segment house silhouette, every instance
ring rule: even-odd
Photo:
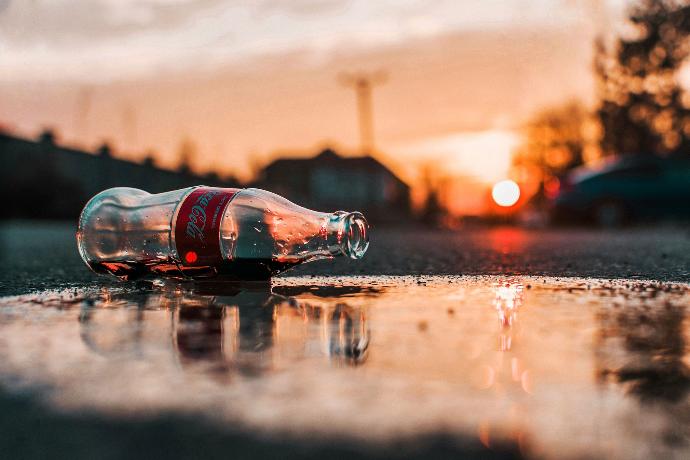
[[[220,187],[241,187],[237,180],[230,178],[224,180],[213,174],[199,175],[183,168],[177,171],[158,168],[150,156],[138,163],[114,157],[111,149],[106,143],[94,153],[58,145],[52,132],[46,131],[35,141],[0,132],[0,191],[6,196],[22,198],[8,200],[1,219],[22,218],[76,219],[86,202],[97,193],[110,187],[134,187],[153,193],[158,193],[201,184]],[[332,212],[337,210],[360,211],[373,223],[402,223],[411,219],[409,186],[372,156],[344,157],[329,148],[310,158],[280,158],[266,166],[252,186],[268,190],[283,196],[300,205],[315,210]]]
[[[221,187],[237,187],[239,183],[235,179],[220,180],[216,174],[199,175],[186,171],[174,171],[156,167],[151,157],[147,157],[142,164],[113,157],[111,149],[106,143],[94,153],[62,146],[56,143],[54,134],[47,130],[36,140],[26,139],[0,132],[0,189],[5,196],[22,198],[8,200],[1,218],[32,218],[77,219],[82,208],[91,197],[103,190],[113,187],[133,187],[156,193],[202,184]]]
[[[269,190],[308,208],[321,211],[354,210],[361,211],[371,221],[381,223],[397,223],[411,220],[410,195],[410,188],[384,165],[371,156],[343,157],[331,149],[325,149],[312,158],[279,158],[268,165],[260,172],[258,180],[252,185]]]

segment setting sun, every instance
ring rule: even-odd
[[[504,180],[494,184],[492,191],[492,196],[494,200],[499,206],[508,207],[513,205],[520,199],[520,189],[517,183],[511,180]]]

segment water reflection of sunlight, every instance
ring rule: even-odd
[[[503,255],[511,255],[523,251],[525,245],[526,237],[525,231],[519,228],[507,227],[502,227],[491,230],[487,234],[488,239],[492,250]]]
[[[509,439],[516,443],[522,453],[526,453],[529,449],[525,426],[525,418],[526,410],[522,401],[515,393],[516,388],[523,396],[532,395],[531,372],[526,369],[520,356],[513,351],[514,341],[518,319],[518,312],[523,304],[523,284],[514,282],[499,282],[493,286],[494,296],[492,305],[496,311],[499,323],[498,338],[498,354],[490,354],[494,358],[484,366],[486,379],[483,389],[493,391],[497,399],[506,401],[505,416],[498,421],[483,417],[479,421],[477,428],[477,436],[481,443],[489,449],[492,445],[492,438],[497,436],[503,440]]]
[[[497,311],[499,321],[503,327],[511,327],[517,318],[518,309],[522,304],[523,285],[518,283],[506,283],[495,286],[495,294],[494,305]]]
[[[494,297],[492,305],[496,312],[499,324],[498,337],[498,355],[490,354],[494,357],[485,367],[485,383],[481,386],[488,389],[497,385],[504,386],[505,382],[501,383],[502,373],[509,375],[509,381],[516,382],[525,392],[529,393],[528,388],[532,385],[527,385],[529,378],[529,371],[523,368],[520,357],[509,353],[513,351],[514,339],[518,323],[518,312],[523,303],[523,285],[519,283],[507,282],[501,282],[494,285]]]

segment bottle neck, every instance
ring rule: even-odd
[[[362,258],[368,246],[368,226],[363,216],[357,212],[350,213],[339,211],[331,214],[314,211],[300,207],[277,195],[258,189],[244,189],[236,194],[226,209],[221,220],[220,237],[221,253],[226,261],[251,260],[270,260],[287,264],[295,264],[338,256],[346,256],[352,259]]]
[[[368,224],[363,215],[358,212],[350,212],[338,211],[329,215],[326,225],[324,229],[327,242],[327,249],[331,256],[345,256],[351,259],[361,259],[369,246]]]

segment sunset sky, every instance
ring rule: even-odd
[[[538,108],[576,98],[592,100],[591,54],[593,37],[599,32],[615,30],[623,15],[625,0],[421,0],[285,0],[0,0],[0,125],[31,137],[45,127],[54,127],[63,142],[93,148],[104,140],[111,140],[118,155],[138,160],[150,150],[162,166],[176,166],[179,143],[187,137],[199,147],[193,166],[200,171],[214,170],[249,177],[253,169],[279,154],[309,155],[324,144],[339,147],[346,153],[357,154],[358,135],[354,92],[337,82],[340,72],[384,70],[389,79],[374,91],[376,141],[380,159],[414,185],[419,165],[432,164],[445,174],[489,184],[506,177],[512,148],[519,142],[514,129]]]

